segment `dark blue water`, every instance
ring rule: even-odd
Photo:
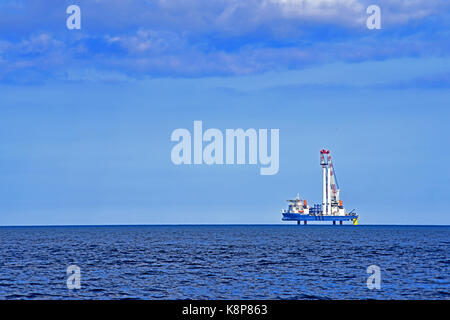
[[[131,226],[107,227],[0,227],[0,299],[120,299],[127,298],[156,299],[403,299],[450,299],[450,261],[449,257],[450,227],[344,226]],[[81,268],[81,290],[68,290],[66,268],[73,263]],[[367,277],[366,269],[370,265],[379,265],[381,272],[381,289],[369,290],[366,285]]]

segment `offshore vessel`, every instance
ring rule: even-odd
[[[321,149],[320,153],[320,163],[322,167],[323,177],[323,199],[322,204],[316,204],[311,207],[308,206],[307,200],[303,200],[298,196],[292,200],[287,200],[289,204],[287,210],[282,210],[282,221],[296,221],[299,225],[302,220],[306,226],[308,221],[332,221],[334,226],[338,222],[342,225],[344,221],[352,221],[356,226],[359,216],[353,209],[351,212],[347,212],[340,197],[340,190],[331,160],[330,150]]]

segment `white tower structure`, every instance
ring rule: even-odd
[[[328,171],[327,180],[327,213],[328,215],[332,215],[332,210],[331,205],[332,197],[331,190],[332,192],[331,185],[331,171],[329,166],[327,169]],[[328,162],[332,159],[330,158],[332,157],[328,156]]]
[[[323,214],[327,214],[327,164],[325,156],[326,152],[325,150],[321,150],[321,162],[323,174],[323,199],[322,206]]]
[[[323,191],[322,214],[325,215],[341,215],[345,213],[342,206],[342,201],[340,201],[340,191],[338,187],[333,165],[332,164],[330,152],[329,150],[322,149],[320,152],[320,158],[323,174]]]

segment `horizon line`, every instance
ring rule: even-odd
[[[39,224],[31,225],[0,225],[0,228],[17,227],[113,227],[150,226],[295,226],[304,227],[304,225],[299,225],[291,223],[289,224],[285,224],[281,223],[277,224],[261,224],[239,223],[182,223],[178,224],[176,223],[171,224],[165,223],[167,224],[47,224],[37,225]],[[384,226],[427,227],[450,227],[450,224],[382,224],[358,224],[358,226],[354,226],[353,224],[336,225],[320,223],[312,223],[305,226],[331,226],[335,227],[348,226],[356,227],[361,226]]]

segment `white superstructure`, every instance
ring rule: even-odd
[[[300,199],[300,197],[298,193],[296,198],[292,200],[287,200],[288,204],[289,202],[288,209],[286,210],[282,210],[283,213],[294,213],[304,215],[309,215],[310,213],[309,206],[307,205],[307,201],[305,200]]]

